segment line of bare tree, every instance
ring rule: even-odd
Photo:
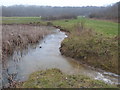
[[[83,7],[55,7],[47,6],[43,6],[27,5],[29,6],[21,5],[5,6],[1,6],[2,8],[2,16],[10,17],[17,16],[23,17],[32,16],[40,16],[48,20],[51,19],[55,20],[56,19],[66,18],[67,19],[72,18],[76,18],[76,16],[86,16],[91,18],[95,18],[110,19],[118,19],[120,17],[118,11],[120,11],[119,6],[120,6],[120,2],[119,2],[115,3],[115,4],[104,7],[89,6]]]
[[[43,6],[29,6],[19,5],[15,5],[13,6],[2,6],[2,15],[5,16],[40,16],[45,17],[49,16],[58,17],[62,15],[63,16],[64,14],[64,16],[68,15],[66,16],[71,15],[77,15],[75,16],[81,15],[85,15],[83,16],[90,15],[88,14],[95,12],[93,11],[97,11],[105,7],[95,7],[91,6],[83,7],[59,7]]]
[[[120,2],[117,2],[117,3],[111,6],[108,6],[102,10],[96,11],[95,12],[90,14],[89,17],[92,18],[106,19],[116,20],[120,19],[120,13],[119,15],[120,7]]]

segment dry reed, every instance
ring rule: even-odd
[[[22,49],[28,46],[28,44],[31,44],[36,43],[46,35],[52,33],[52,31],[48,29],[51,27],[40,26],[24,25],[3,25],[2,28],[2,59],[3,61],[7,59],[8,56],[13,54],[14,50],[17,50]]]

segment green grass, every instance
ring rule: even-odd
[[[2,23],[5,24],[29,24],[31,22],[40,22],[41,18],[39,17],[2,17]]]
[[[45,71],[41,71],[35,72],[34,73],[30,75],[29,79],[26,81],[20,86],[18,87],[29,88],[116,88],[116,86],[105,84],[104,82],[96,80],[93,80],[85,76],[79,75],[68,75],[63,73],[58,69],[49,69]]]
[[[94,30],[104,34],[110,35],[110,36],[114,35],[118,35],[118,23],[107,21],[93,20],[88,19],[90,20],[88,20],[87,18],[86,22],[86,26],[91,28],[94,29]]]
[[[80,22],[83,21],[85,22],[85,27],[90,28],[93,30],[95,30],[95,31],[103,34],[109,36],[113,36],[118,35],[118,23],[106,21],[97,20],[93,20],[86,18],[77,18],[79,19],[68,20],[68,22],[64,22],[66,21],[64,20],[53,21],[53,24],[56,25],[57,25],[69,30],[70,32],[74,30],[75,29],[74,26],[75,24]]]

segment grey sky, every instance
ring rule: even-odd
[[[52,6],[105,6],[110,4],[115,3],[119,1],[120,1],[120,0],[0,0],[0,5],[8,6],[13,5],[40,5],[47,6],[45,5]]]

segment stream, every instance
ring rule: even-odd
[[[28,49],[21,52],[22,51],[15,51],[14,53],[9,59],[6,65],[8,67],[5,69],[3,69],[3,85],[5,85],[9,82],[8,79],[8,75],[14,75],[14,77],[13,79],[17,81],[23,81],[27,80],[30,74],[36,71],[44,70],[52,68],[57,68],[61,70],[63,72],[69,74],[78,74],[87,76],[93,79],[101,80],[105,82],[105,83],[114,84],[118,84],[118,75],[117,75],[113,73],[102,71],[104,70],[98,71],[97,70],[90,68],[92,67],[81,64],[77,61],[68,57],[62,56],[59,50],[62,40],[67,37],[64,32],[62,32],[58,29],[56,30],[55,30],[53,34],[48,35],[36,45],[29,46],[29,48]]]

